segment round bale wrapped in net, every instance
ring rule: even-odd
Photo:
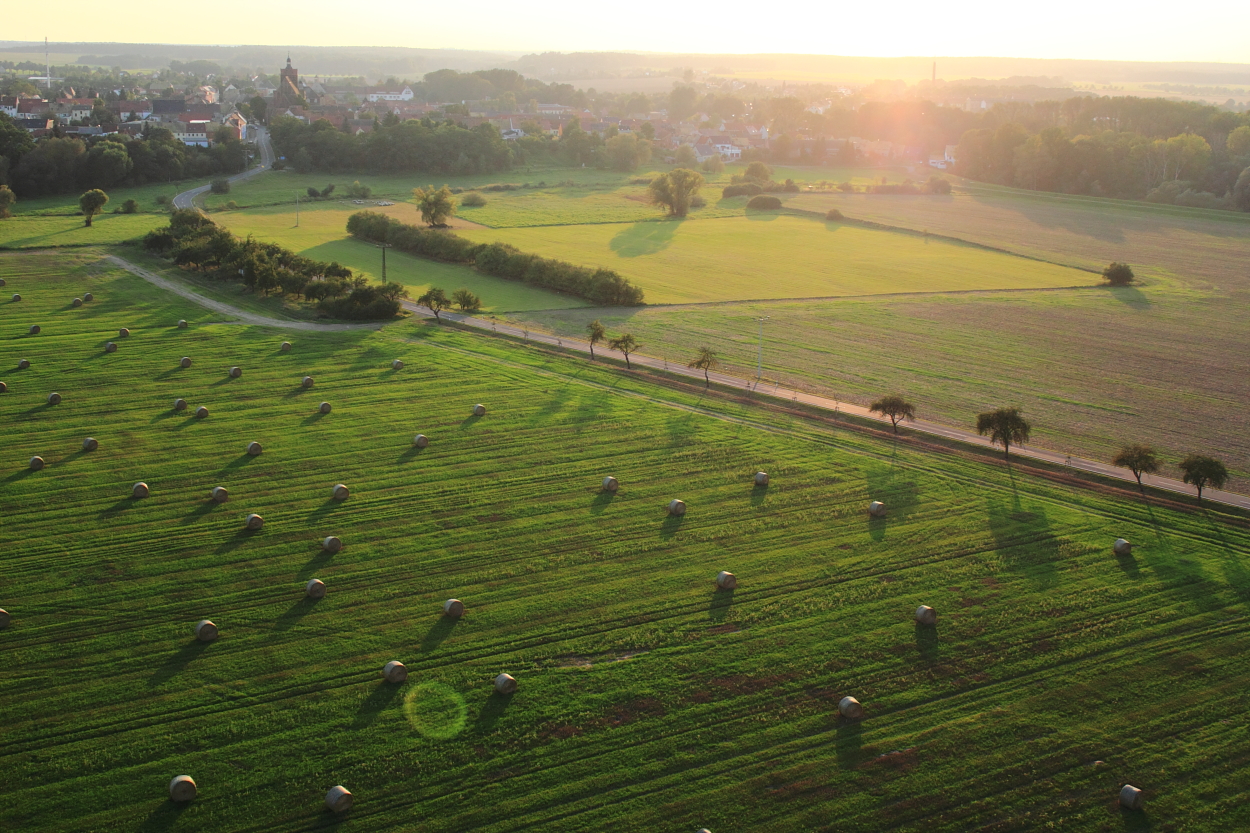
[[[328,536],[323,539],[322,546],[323,550],[329,553],[334,554],[339,552],[343,549],[343,544],[340,538],[336,536]]]
[[[283,341],[280,346],[280,351],[285,352],[291,350],[292,346],[290,342]]]
[[[384,678],[387,682],[395,684],[402,683],[406,681],[408,674],[407,670],[403,663],[395,660],[386,663],[382,672]]]
[[[60,394],[56,392],[53,392],[48,395],[47,400],[48,405],[56,405],[61,404],[62,398]]]
[[[169,785],[169,795],[171,800],[175,802],[182,803],[191,801],[197,796],[197,787],[195,782],[190,775],[179,775],[172,779]]]
[[[257,456],[261,454],[263,450],[262,445],[256,441],[251,441],[246,448],[246,453],[251,456]]]
[[[465,609],[464,603],[457,599],[452,598],[445,601],[443,608],[445,615],[454,618],[458,618],[464,615]]]
[[[926,605],[920,605],[915,612],[915,619],[918,624],[925,626],[932,626],[936,625],[937,617],[936,609]]]
[[[242,374],[242,369],[238,366],[234,366],[230,368],[229,373],[230,378],[240,378]]]
[[[733,573],[726,571],[720,571],[716,578],[716,584],[719,589],[726,590],[734,590],[737,586],[737,581],[736,577]]]
[[[515,678],[509,674],[505,673],[501,673],[496,678],[494,684],[495,691],[504,695],[510,695],[516,692],[517,688],[517,682]]]
[[[868,512],[871,517],[878,518],[883,518],[886,514],[886,507],[884,503],[880,501],[872,501],[869,505]]]
[[[1115,555],[1124,557],[1132,555],[1132,545],[1127,539],[1119,538],[1114,542],[1113,549]]]
[[[192,359],[189,357],[182,357],[179,363],[181,368],[190,368],[192,364]]]
[[[403,369],[404,365],[403,361],[399,359],[394,359],[392,362],[392,369],[397,370]]]
[[[310,599],[317,600],[324,598],[326,591],[326,585],[319,579],[313,578],[308,581],[306,585],[306,597]]]
[[[23,359],[18,362],[17,368],[21,370],[28,369],[31,365],[30,361],[26,359]]]
[[[7,628],[11,622],[11,616],[5,609],[0,609],[0,630]]]
[[[218,627],[210,620],[205,619],[198,622],[194,629],[197,640],[204,642],[210,642],[214,640],[218,637]]]
[[[616,493],[619,489],[619,481],[613,476],[604,476],[601,487],[602,491],[610,493]]]
[[[755,486],[763,487],[769,485],[770,478],[767,472],[759,471],[755,473],[753,480]]]
[[[318,412],[323,415],[329,414],[332,410],[332,405],[328,402],[321,402],[318,408]]]
[[[227,502],[229,499],[229,493],[227,488],[222,486],[216,486],[210,491],[210,496],[213,502],[221,504]]]
[[[859,701],[854,697],[848,696],[841,699],[839,703],[839,711],[842,716],[848,719],[856,720],[862,718],[863,714],[863,708]]]
[[[82,441],[82,449],[89,452],[97,450],[99,446],[98,442],[95,438],[87,437]]]
[[[686,504],[681,499],[674,499],[669,502],[667,509],[669,515],[678,517],[683,516],[686,512]]]
[[[29,468],[33,471],[41,471],[45,466],[45,460],[40,456],[33,456],[29,462]]]
[[[137,482],[132,487],[132,496],[137,499],[147,498],[150,493],[149,485],[144,482]]]
[[[246,529],[255,531],[262,529],[264,524],[264,518],[255,512],[247,516],[245,523]]]
[[[194,416],[201,419],[209,416],[209,411],[205,406],[200,406],[194,411]]]
[[[413,446],[417,448],[426,448],[429,443],[428,437],[423,434],[417,434],[413,440]]]
[[[353,805],[353,797],[351,792],[341,785],[336,785],[327,792],[325,799],[325,806],[331,811],[337,813],[344,813],[351,809]]]
[[[310,389],[314,386],[315,382],[314,378],[311,376],[304,376],[301,381],[301,387],[305,389]]]
[[[188,322],[184,319],[180,319],[177,323],[177,328],[187,328]]]
[[[185,399],[181,398],[176,398],[173,404],[173,411],[184,411],[188,407]]]
[[[83,304],[83,300],[80,298],[74,298],[72,302],[72,307],[76,308],[80,308]]]
[[[1144,804],[1144,796],[1142,790],[1134,786],[1125,784],[1122,788],[1119,795],[1119,803],[1125,808],[1131,810],[1141,810]]]
[[[32,335],[38,335],[41,331],[41,325],[31,325],[28,332]]]
[[[119,338],[125,338],[129,337],[130,333],[129,328],[120,328],[118,334]]]
[[[109,354],[117,352],[118,347],[116,343],[110,341],[105,344],[104,348],[104,352]]]
[[[83,300],[86,302],[90,302],[94,300],[94,294],[88,292],[83,295]]]
[[[334,486],[332,492],[332,498],[337,501],[342,501],[347,499],[350,495],[350,491],[346,485],[341,483]]]
[[[486,407],[481,403],[473,405],[472,414],[479,417],[486,415]]]

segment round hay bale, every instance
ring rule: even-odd
[[[187,403],[185,399],[181,398],[176,398],[173,404],[173,411],[184,411],[187,407]]]
[[[4,393],[7,392],[7,384],[3,382],[0,382],[0,393]]]
[[[263,528],[264,520],[260,515],[254,513],[247,515],[246,522],[246,528],[250,530],[259,530]]]
[[[1119,796],[1119,803],[1125,808],[1131,810],[1138,810],[1142,809],[1144,801],[1144,796],[1142,790],[1134,786],[1125,784],[1121,790]]]
[[[28,369],[31,365],[30,361],[26,359],[21,359],[16,367],[21,370]]]
[[[81,298],[74,298],[72,302],[72,307],[77,308],[82,306],[83,302]]]
[[[119,338],[126,338],[131,334],[128,328],[122,327],[124,328],[120,328],[118,334]]]
[[[839,711],[842,716],[847,718],[856,720],[862,718],[863,714],[863,708],[859,701],[854,697],[848,696],[841,699],[839,703]]]
[[[318,412],[323,415],[331,413],[332,407],[329,402],[321,402],[318,408]]]
[[[886,516],[886,507],[884,503],[880,501],[872,501],[868,508],[869,515],[875,518],[881,518]]]
[[[334,486],[332,492],[332,497],[334,500],[341,501],[346,499],[349,497],[350,491],[346,485],[341,483]]]
[[[210,493],[210,497],[214,502],[219,504],[227,502],[229,499],[229,494],[227,489],[222,486],[215,486]]]
[[[280,351],[285,352],[289,351],[292,346],[290,342],[283,341],[280,346]]]
[[[428,446],[429,442],[428,438],[422,434],[417,434],[413,440],[413,446],[420,448],[425,448]]]
[[[33,456],[29,462],[29,468],[33,471],[41,471],[45,466],[45,460],[40,456]]]
[[[404,365],[403,361],[399,359],[395,359],[392,363],[392,369],[397,370],[403,369]]]
[[[737,580],[735,575],[727,571],[720,571],[716,578],[716,583],[719,589],[730,590],[736,589],[737,585]]]
[[[763,487],[769,485],[770,478],[767,472],[759,471],[755,473],[753,480],[755,486]]]
[[[210,620],[205,619],[198,622],[194,629],[197,640],[204,642],[210,642],[214,640],[218,637],[218,627]]]
[[[340,538],[336,536],[328,536],[323,540],[322,547],[324,551],[331,553],[337,553],[341,551],[343,547],[343,544]]]
[[[188,327],[188,322],[184,319],[180,319],[177,323],[177,328],[183,329]]]
[[[48,405],[56,405],[61,403],[62,399],[61,395],[57,392],[53,392],[48,395],[47,400]]]
[[[1114,554],[1118,556],[1129,556],[1132,552],[1132,544],[1124,538],[1117,538],[1113,546]]]
[[[195,782],[190,775],[179,775],[172,779],[169,785],[169,794],[172,801],[181,803],[193,800],[197,794],[197,787]]]
[[[242,373],[241,367],[236,366],[232,366],[229,371],[229,376],[232,378],[237,378],[241,377]]]
[[[136,482],[132,488],[132,496],[135,498],[140,499],[148,497],[151,491],[145,482]]]
[[[0,630],[7,628],[11,621],[11,616],[5,609],[0,609]]]
[[[473,415],[478,417],[486,415],[486,407],[482,404],[474,404],[472,411]]]
[[[206,418],[209,414],[208,408],[201,406],[195,410],[194,415],[197,418]]]
[[[12,301],[16,302],[20,302],[22,298],[20,294],[16,293],[14,293],[12,297]]]
[[[112,353],[116,352],[117,348],[117,344],[113,342],[107,342],[104,348],[104,353]]]
[[[97,450],[99,446],[98,441],[90,437],[86,437],[82,443],[82,449],[89,452]]]
[[[86,302],[90,302],[94,300],[94,294],[88,292],[83,295],[83,300]]]
[[[444,614],[454,618],[459,618],[465,613],[465,605],[459,600],[453,598],[446,601],[443,606]]]
[[[5,279],[1,278],[0,279],[0,287],[4,287],[7,283]]]
[[[920,605],[915,612],[915,619],[917,623],[926,626],[932,626],[936,625],[937,618],[937,614],[934,608],[926,605]]]
[[[28,332],[32,335],[36,335],[40,333],[41,329],[40,325],[31,325]]]
[[[326,795],[325,800],[326,807],[330,810],[336,813],[344,813],[351,809],[353,802],[353,796],[346,788],[340,785],[336,785],[329,790]]]
[[[302,388],[306,389],[310,389],[314,386],[315,382],[314,378],[310,376],[306,376],[302,378],[301,384]]]
[[[517,689],[517,682],[515,678],[506,673],[501,673],[496,678],[494,682],[494,688],[496,692],[506,695],[512,695]]]
[[[403,663],[398,661],[390,661],[385,664],[382,674],[385,680],[390,683],[397,684],[405,682],[409,673]]]
[[[253,441],[248,444],[246,448],[246,453],[251,456],[257,456],[262,453],[263,449],[259,442]]]
[[[191,358],[187,357],[182,357],[179,363],[181,368],[187,368],[191,367],[192,363]]]
[[[616,493],[619,489],[619,482],[614,476],[605,476],[602,482],[602,490],[611,493]]]
[[[667,509],[669,515],[678,517],[683,516],[686,512],[686,505],[683,500],[674,499],[669,502]]]
[[[326,586],[321,580],[313,578],[308,581],[306,585],[306,597],[315,600],[321,600],[326,594]]]

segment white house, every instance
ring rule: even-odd
[[[741,148],[733,144],[715,144],[715,149],[724,161],[735,161],[740,159],[742,151]]]
[[[410,101],[416,96],[410,87],[405,86],[403,90],[399,92],[390,92],[384,91],[368,93],[367,100],[371,102],[384,101]]]

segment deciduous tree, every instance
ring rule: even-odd
[[[1123,446],[1112,462],[1115,465],[1127,468],[1133,473],[1139,485],[1139,489],[1143,491],[1142,478],[1143,474],[1155,474],[1159,469],[1160,465],[1155,451],[1151,446],[1142,444],[1132,444]]]
[[[1009,407],[981,413],[977,416],[976,430],[979,435],[988,435],[992,444],[1001,444],[1004,448],[1004,457],[1008,460],[1010,444],[1018,445],[1028,441],[1032,426],[1022,415],[1019,408]]]
[[[441,323],[441,312],[449,307],[450,303],[443,289],[439,288],[432,288],[428,290],[417,299],[418,304],[426,307],[435,314],[437,322]]]
[[[428,186],[424,189],[416,188],[412,192],[423,221],[431,226],[439,226],[445,224],[447,219],[454,215],[457,206],[449,188],[445,185],[438,189]]]
[[[1103,271],[1102,276],[1113,286],[1126,286],[1132,283],[1135,276],[1131,268],[1127,263],[1117,262],[1111,262]]]
[[[678,167],[687,168],[693,168],[697,163],[697,156],[693,147],[688,144],[683,144],[677,150],[675,156],[675,162]]]
[[[108,195],[101,190],[97,189],[92,189],[81,195],[79,202],[80,208],[85,217],[85,225],[90,228],[94,216],[102,211],[104,206],[108,203],[109,199]]]
[[[0,184],[0,219],[8,219],[11,215],[11,208],[17,200],[15,195],[8,185]]]
[[[1224,486],[1228,478],[1228,473],[1224,464],[1218,460],[1204,455],[1189,454],[1179,465],[1183,475],[1183,482],[1196,487],[1198,499],[1201,502],[1203,489],[1209,486],[1219,489]]]
[[[609,341],[610,348],[623,353],[627,363],[627,369],[632,369],[630,362],[630,354],[638,349],[638,344],[632,335],[628,333],[624,333],[620,337],[614,338]]]
[[[677,168],[654,179],[648,187],[650,203],[668,208],[669,216],[684,217],[688,214],[693,198],[704,183],[702,175],[695,171],[684,168]]]
[[[594,348],[596,344],[603,341],[606,336],[606,329],[600,321],[597,319],[588,324],[586,328],[591,357],[594,358]]]
[[[453,292],[452,297],[452,301],[463,311],[467,311],[479,309],[481,305],[481,298],[466,288],[462,288]]]
[[[719,363],[717,355],[710,347],[704,346],[699,348],[697,356],[693,360],[689,362],[687,366],[691,368],[702,370],[705,376],[705,388],[710,386],[709,370],[719,368]]]
[[[912,404],[899,395],[887,395],[872,403],[870,407],[870,411],[889,418],[896,434],[898,422],[903,419],[914,420],[915,416],[915,410]]]

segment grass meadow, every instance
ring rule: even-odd
[[[168,217],[155,214],[138,214],[128,215],[107,213],[94,217],[92,227],[86,227],[83,215],[66,215],[16,214],[8,219],[0,220],[0,249],[29,249],[117,244],[139,238],[154,229],[168,224]]]
[[[1250,531],[1219,516],[1066,487],[984,458],[935,453],[582,360],[424,323],[400,322],[382,330],[316,334],[211,323],[214,316],[82,254],[0,257],[15,302],[0,302],[0,518],[0,603],[13,617],[0,636],[0,764],[6,776],[0,827],[25,830],[230,831],[351,829],[444,831],[734,829],[759,831],[1036,829],[1225,831],[1250,825],[1250,810],[1233,786],[1250,778],[1246,635]],[[321,799],[332,784],[348,786],[357,804],[346,819],[328,818]],[[183,772],[196,778],[200,796],[187,806],[167,801],[168,779]],[[1146,789],[1145,811],[1120,811],[1115,797],[1124,782]],[[408,664],[407,684],[383,684],[379,669],[392,658]],[[838,719],[836,703],[847,694],[865,703],[863,721]],[[193,641],[192,624],[207,616],[222,630],[211,645]],[[939,609],[937,629],[916,628],[911,614],[922,602]],[[519,679],[515,696],[492,695],[490,681],[503,670]],[[454,595],[469,609],[457,623],[440,617],[441,601]],[[203,421],[170,410],[177,396],[211,411]],[[316,576],[329,586],[325,600],[305,601],[303,583]],[[712,578],[724,568],[739,576],[737,591],[715,592]],[[334,556],[319,549],[324,535],[340,535],[346,547]],[[868,500],[885,500],[890,516],[869,521]],[[1131,557],[1111,555],[1117,535],[1136,543]],[[664,515],[671,497],[689,503],[684,519]],[[617,495],[598,491],[605,473],[621,479]],[[264,515],[262,531],[242,531],[248,512]],[[335,482],[353,489],[342,504],[328,499]],[[228,504],[208,502],[213,485],[230,489]],[[773,475],[766,490],[750,485],[757,469]],[[138,479],[152,487],[143,501],[128,496]],[[75,310],[67,302],[89,290],[97,299]],[[97,452],[80,451],[84,435],[100,440]]]

